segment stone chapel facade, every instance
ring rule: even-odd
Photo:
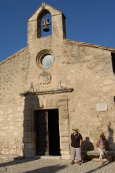
[[[27,26],[28,34],[27,38],[28,42],[27,46],[0,63],[0,155],[12,155],[23,156],[29,158],[41,155],[51,155],[60,156],[63,158],[70,158],[70,136],[73,126],[78,128],[83,137],[84,143],[84,149],[89,150],[91,149],[90,144],[92,144],[94,150],[96,147],[96,142],[99,136],[100,132],[104,132],[109,142],[111,150],[115,150],[115,49],[86,43],[68,40],[66,38],[66,34],[65,17],[63,13],[48,5],[43,3],[33,15],[28,19]],[[42,35],[42,27],[48,34],[50,26],[51,33],[47,36]],[[46,14],[51,16],[50,21],[45,18]],[[43,17],[45,22],[42,24]]]

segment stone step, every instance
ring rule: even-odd
[[[56,159],[61,159],[61,156],[51,156],[47,155],[49,156],[35,156],[36,160],[37,158],[40,159],[53,159],[51,160]]]

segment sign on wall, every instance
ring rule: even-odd
[[[96,110],[101,112],[102,111],[107,111],[107,104],[105,103],[97,103],[96,106]]]

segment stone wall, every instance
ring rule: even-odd
[[[8,58],[4,61],[0,63],[0,154],[8,154],[23,155],[23,118],[24,102],[24,98],[21,97],[20,94],[23,90],[23,93],[26,85],[28,62],[28,60],[29,56],[27,48],[25,48]]]

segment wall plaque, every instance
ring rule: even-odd
[[[96,106],[96,110],[102,112],[103,111],[107,111],[107,104],[105,103],[97,103]]]

